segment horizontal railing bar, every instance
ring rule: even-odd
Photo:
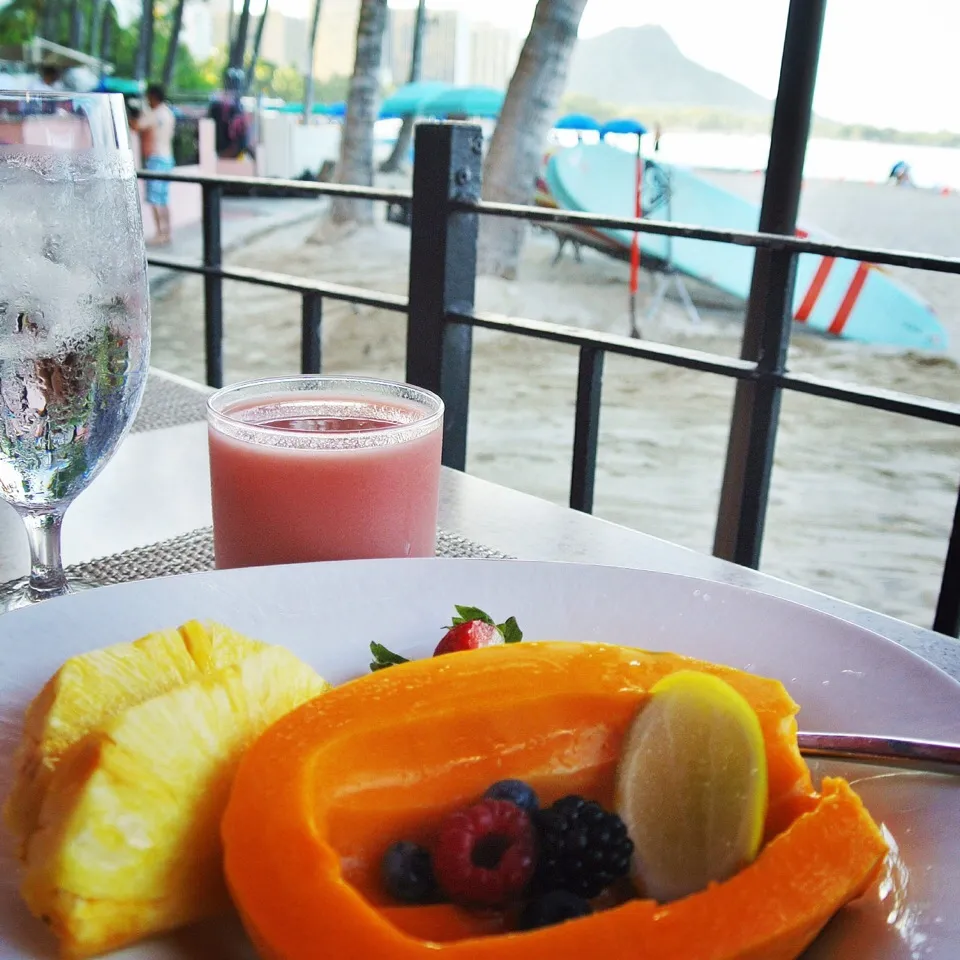
[[[451,207],[456,210],[525,220],[547,224],[553,223],[616,230],[624,230],[650,234],[726,243],[765,249],[817,254],[822,256],[863,261],[960,275],[960,258],[913,253],[889,249],[851,246],[765,233],[719,229],[657,220],[622,218],[505,203],[452,201]]]
[[[452,314],[446,319],[452,323],[459,323],[557,342],[579,347],[592,346],[612,353],[637,357],[688,369],[746,380],[754,380],[763,377],[774,381],[784,389],[925,420],[960,427],[960,404],[879,388],[859,386],[803,374],[759,374],[752,362],[671,345],[648,342],[612,334],[605,334],[540,321],[515,318],[488,313],[476,313],[472,315]]]
[[[483,312],[470,315],[449,314],[447,322],[459,323],[577,346],[595,346],[611,353],[642,358],[684,368],[742,379],[752,378],[756,367],[753,363],[735,358],[725,358],[715,354],[612,334],[585,332],[578,328]]]
[[[139,170],[136,175],[142,179],[225,187],[245,187],[251,195],[256,194],[267,196],[291,190],[303,191],[323,195],[393,202],[411,200],[411,194],[407,191],[360,186],[285,179],[253,177],[192,174]]]
[[[820,378],[811,375],[787,373],[773,377],[784,389],[888,412],[900,414],[930,422],[934,422],[960,427],[960,404],[926,398],[887,389],[854,385]]]
[[[217,276],[223,279],[256,284],[299,293],[316,293],[329,298],[404,313],[408,313],[408,299],[404,296],[334,283],[291,276],[285,274],[240,267],[207,267],[198,262],[163,257],[149,256],[148,265],[189,273],[210,276]]]

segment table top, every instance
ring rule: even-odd
[[[595,563],[675,573],[744,587],[806,605],[855,623],[898,642],[960,679],[960,642],[938,634],[687,548],[452,470],[443,469],[438,525],[445,531],[520,559]],[[199,420],[130,434],[103,472],[67,511],[63,531],[64,563],[73,564],[166,540],[212,524],[205,423]],[[25,574],[29,566],[27,546],[18,516],[8,505],[0,501],[0,582]]]

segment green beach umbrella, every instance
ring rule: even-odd
[[[381,116],[387,116],[400,117],[419,113],[423,105],[436,97],[452,88],[450,84],[438,81],[421,81],[407,84],[401,87],[383,101],[381,108]]]
[[[452,115],[489,118],[498,116],[502,107],[505,96],[504,92],[491,87],[481,86],[468,86],[466,87],[452,88],[429,100],[421,106],[420,112],[425,115],[443,118]]]

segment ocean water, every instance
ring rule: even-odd
[[[960,190],[960,149],[917,145],[811,138],[808,143],[805,171],[807,178],[869,182],[885,182],[894,164],[902,160],[910,164],[913,181],[920,188]],[[704,133],[667,131],[662,134],[658,158],[666,162],[702,168],[751,172],[765,169],[769,148],[769,137],[761,134]],[[628,150],[636,150],[636,140],[629,136],[609,135],[608,142]],[[642,138],[642,150],[647,157],[653,156],[653,137],[649,134]],[[556,137],[562,143],[576,142],[576,135],[561,130]],[[583,134],[584,142],[596,138],[596,134]]]

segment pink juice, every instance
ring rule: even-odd
[[[435,549],[443,417],[429,416],[414,404],[395,399],[338,397],[302,392],[236,402],[223,408],[209,426],[209,443],[216,565],[220,568],[360,558],[433,556]]]

